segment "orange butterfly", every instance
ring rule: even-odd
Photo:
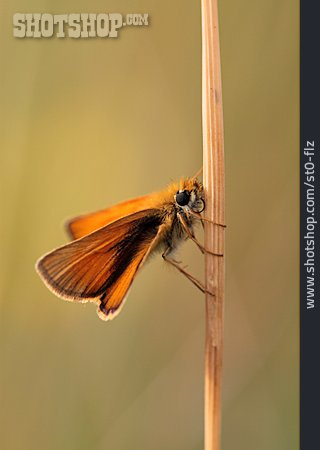
[[[203,219],[200,214],[204,209],[203,185],[194,177],[183,179],[178,183],[171,184],[163,191],[127,201],[101,211],[78,217],[68,222],[67,227],[74,241],[52,251],[37,261],[36,268],[44,283],[58,296],[67,300],[84,302],[91,301],[98,303],[98,316],[104,320],[110,320],[117,315],[124,303],[131,285],[136,274],[150,254],[160,250],[164,259],[173,265],[203,291],[205,290],[201,283],[183,269],[170,255],[181,241],[191,238],[203,252],[203,247],[196,239],[193,232],[195,221]]]

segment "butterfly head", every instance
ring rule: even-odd
[[[203,187],[201,183],[197,179],[193,178],[185,180],[181,183],[180,189],[176,192],[175,196],[175,201],[176,205],[180,208],[190,210],[196,213],[201,213],[205,207]]]

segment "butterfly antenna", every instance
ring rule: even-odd
[[[192,178],[198,178],[199,175],[202,174],[203,170],[203,167],[201,167]]]

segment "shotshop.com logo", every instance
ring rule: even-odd
[[[55,15],[50,14],[16,13],[13,16],[13,36],[19,38],[49,38],[53,36],[60,38],[68,37],[73,38],[87,38],[96,37],[107,38],[105,37],[116,38],[118,35],[118,31],[121,27],[130,26],[144,26],[148,25],[148,14],[127,14],[124,16],[119,13],[106,14],[104,13],[97,14],[91,13],[78,13]]]

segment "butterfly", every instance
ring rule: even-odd
[[[182,179],[176,183],[172,183],[162,191],[129,200],[103,210],[74,218],[67,223],[67,229],[73,241],[42,256],[36,263],[36,269],[46,286],[60,298],[77,302],[95,302],[98,306],[98,316],[104,320],[110,320],[118,314],[123,306],[134,278],[147,259],[156,252],[161,252],[163,259],[175,267],[204,292],[206,290],[199,281],[190,274],[172,257],[172,253],[183,240],[192,239],[203,253],[205,249],[194,236],[194,225],[203,219],[201,215],[205,207],[203,184],[195,177]]]

